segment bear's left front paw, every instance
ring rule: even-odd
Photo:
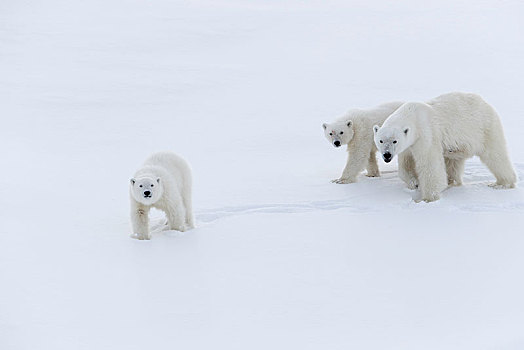
[[[355,183],[356,181],[356,179],[348,178],[339,178],[341,179],[337,179],[330,181],[333,183],[340,184],[344,184]]]
[[[377,171],[375,172],[370,172],[366,173],[366,176],[369,177],[380,177],[380,173]]]

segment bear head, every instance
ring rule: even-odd
[[[351,120],[347,120],[329,124],[325,123],[323,125],[324,133],[326,138],[333,146],[337,148],[343,145],[347,145],[352,139],[354,135],[353,124]]]
[[[163,191],[163,186],[160,178],[144,177],[130,179],[131,193],[134,199],[138,202],[145,205],[152,205],[158,201],[162,197]]]
[[[376,124],[373,128],[374,134],[374,141],[384,161],[388,164],[397,155],[401,153],[411,146],[412,142],[410,128],[406,127],[401,128],[397,127],[380,127]]]

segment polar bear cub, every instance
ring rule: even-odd
[[[402,105],[402,102],[391,102],[383,104],[371,109],[353,109],[349,111],[343,116],[332,123],[323,123],[323,127],[326,139],[336,148],[347,145],[348,156],[346,165],[340,178],[331,181],[340,184],[353,183],[357,181],[357,175],[366,168],[368,177],[376,177],[380,176],[376,158],[376,153],[377,149],[374,143],[372,127],[376,124],[382,125],[385,119]]]
[[[426,103],[410,102],[403,105],[384,121],[382,127],[375,125],[373,129],[375,143],[385,161],[390,162],[395,155],[399,155],[399,176],[412,188],[419,187],[421,199],[428,202],[439,200],[441,192],[449,185],[461,185],[465,159],[478,155],[497,179],[493,187],[502,188],[514,188],[517,178],[509,158],[502,126],[496,111],[478,95],[456,92],[442,95]]]
[[[130,181],[131,213],[131,219],[134,237],[143,240],[150,239],[149,218],[149,212],[152,207],[164,211],[169,229],[181,231],[185,231],[194,227],[194,220],[192,210],[192,201],[191,194],[192,180],[190,168],[184,159],[171,152],[160,152],[151,155],[138,170]]]

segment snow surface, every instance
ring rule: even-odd
[[[524,183],[514,190],[494,190],[486,186],[495,179],[478,160],[468,160],[464,187],[448,189],[439,202],[415,204],[396,174],[396,164],[380,164],[384,177],[371,179],[362,176],[358,184],[338,185],[329,182],[341,174],[346,152],[332,148],[323,138],[321,123],[333,119],[352,107],[368,107],[390,100],[425,100],[448,91],[476,91],[499,110],[518,177],[524,178],[523,108],[524,74],[524,5],[521,1],[355,2],[293,1],[45,0],[0,1],[0,102],[2,165],[0,176],[0,349],[414,349],[524,350]],[[129,239],[128,179],[149,153],[172,149],[186,158],[193,166],[197,229],[182,234],[172,231],[155,233],[149,242]]]

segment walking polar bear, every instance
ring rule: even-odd
[[[340,184],[353,183],[357,181],[357,175],[366,168],[368,177],[376,177],[380,176],[379,169],[377,164],[376,155],[377,148],[373,140],[373,134],[372,127],[376,124],[382,125],[385,119],[401,106],[403,102],[391,102],[383,104],[371,109],[353,109],[347,112],[344,116],[329,124],[324,122],[323,127],[326,139],[336,148],[347,145],[348,156],[346,165],[340,178],[331,181]]]
[[[192,184],[191,171],[187,163],[179,156],[171,152],[160,152],[151,155],[130,181],[131,213],[131,218],[133,229],[133,237],[142,240],[150,240],[149,217],[149,212],[152,207],[159,209],[165,212],[169,229],[181,231],[185,231],[194,227],[194,220],[192,210],[191,188]]]
[[[411,188],[419,188],[422,200],[428,202],[439,200],[441,192],[449,185],[461,185],[465,159],[478,155],[496,178],[496,183],[491,186],[498,188],[514,188],[517,178],[507,152],[505,139],[501,123],[495,110],[478,95],[456,92],[442,95],[426,103],[409,102],[403,105],[388,118],[381,127],[374,125],[374,141],[386,162],[390,162],[395,155],[399,155],[399,176]]]

